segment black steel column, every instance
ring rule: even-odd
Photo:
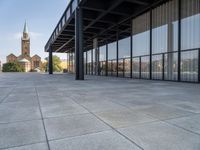
[[[87,76],[88,68],[88,61],[87,63],[88,59],[88,51],[86,51],[86,65],[85,66],[86,74]]]
[[[179,0],[178,3],[178,81],[181,81],[181,0]]]
[[[132,31],[133,27],[133,22],[131,19],[131,29],[130,42],[130,76],[132,79],[133,75],[132,76],[133,68],[133,63],[132,65],[133,61],[133,35],[132,37],[133,32],[132,34],[133,30]]]
[[[53,74],[53,59],[52,52],[52,48],[50,48],[49,51],[49,57],[48,66],[49,74]]]
[[[163,52],[162,57],[162,80],[165,80],[165,54]]]
[[[200,84],[200,50],[199,48],[198,55],[198,81]]]
[[[149,65],[149,75],[150,73],[149,77],[151,81],[152,78],[152,31],[153,27],[152,16],[153,18],[152,13],[152,7],[150,10],[150,58],[149,62],[150,60]]]
[[[108,42],[106,40],[106,73],[105,71],[107,77],[108,75]]]
[[[99,49],[100,50],[98,45],[97,52],[97,74],[99,77],[100,73],[100,62],[99,64],[100,60],[100,53]]]
[[[123,59],[123,77],[125,77],[125,59]]]
[[[93,57],[94,59],[93,52],[94,50],[92,48],[91,53],[91,75],[93,75],[94,70],[94,66]]]
[[[75,78],[77,80],[84,80],[84,58],[83,41],[83,24],[82,9],[81,7],[77,7],[75,15],[75,69],[76,67]]]
[[[116,48],[116,56],[117,54],[116,59],[117,57],[116,64],[117,68],[116,69],[117,73],[117,77],[118,77],[118,73],[119,69],[118,70],[119,60],[119,29],[117,27],[117,35]]]

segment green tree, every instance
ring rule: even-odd
[[[19,64],[14,62],[10,62],[3,64],[3,66],[2,71],[5,72],[24,72],[25,71],[23,67]]]
[[[61,72],[63,69],[60,64],[61,64],[61,59],[57,56],[53,56],[53,71],[56,72]]]
[[[61,62],[62,62],[60,58],[58,56],[54,55],[53,58],[53,71],[55,72],[59,72],[63,71],[63,68],[61,66]],[[48,58],[44,58],[47,60],[48,61]],[[48,63],[46,64],[48,67]]]

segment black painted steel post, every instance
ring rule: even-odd
[[[149,77],[151,81],[152,78],[152,33],[153,25],[152,16],[153,18],[152,11],[152,7],[150,10],[150,55],[149,62],[150,60],[149,65]]]
[[[200,50],[199,48],[198,55],[198,81],[200,84]]]
[[[123,77],[125,77],[125,59],[123,59]]]
[[[162,80],[165,80],[165,54],[163,52],[162,57]]]
[[[87,63],[88,57],[88,52],[86,50],[86,59],[85,72],[86,76],[87,74],[88,68],[87,70],[88,66],[88,61]]]
[[[83,41],[83,22],[82,9],[81,7],[77,7],[75,14],[75,69],[76,67],[75,75],[75,79],[78,80],[84,80],[84,58]]]
[[[131,28],[130,41],[130,78],[134,77],[133,76],[132,73],[133,75],[132,71],[133,73],[133,34],[132,36],[133,32],[132,34],[133,25],[133,21],[131,19]]]
[[[48,66],[49,74],[53,74],[53,59],[52,52],[52,48],[50,48],[49,51],[49,57]]]
[[[141,55],[139,58],[139,77],[141,80],[142,76],[142,70],[141,59]]]
[[[116,39],[117,37],[116,46],[116,60],[117,58],[116,63],[117,69],[116,67],[117,75],[116,74],[117,78],[119,75],[118,71],[119,73],[119,65],[118,67],[119,63],[119,30],[117,26],[117,35]]]
[[[178,81],[181,81],[181,0],[179,0],[178,3]]]
[[[108,75],[108,41],[106,41],[106,70],[105,73],[107,77]]]

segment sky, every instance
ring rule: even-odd
[[[26,19],[30,35],[31,49],[31,56],[38,54],[43,59],[48,56],[48,53],[44,52],[44,47],[53,31],[60,18],[64,12],[67,7],[69,0],[0,0],[0,60],[3,64],[6,60],[6,56],[12,53],[18,56],[21,54],[21,38],[25,21]],[[66,54],[58,54],[62,59],[66,59]]]

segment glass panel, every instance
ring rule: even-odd
[[[87,61],[86,57],[87,59],[86,55],[87,57],[87,52],[84,52],[84,73],[85,75],[87,71],[85,70],[87,70],[86,65],[87,67]]]
[[[123,77],[124,75],[124,64],[123,60],[125,59],[119,59],[118,62],[118,75],[119,77]]]
[[[167,52],[177,51],[178,45],[178,4],[178,0],[172,0],[152,10],[152,24],[153,28],[152,33],[152,52],[153,54]]]
[[[93,66],[92,70],[94,75],[96,74],[96,50],[94,48],[92,51],[93,56],[92,57],[92,64],[93,62],[92,68]]]
[[[181,23],[181,49],[184,50],[189,49],[200,48],[200,0],[183,0],[181,1],[182,7],[181,5],[182,9],[180,10],[182,10],[181,14],[182,18]]]
[[[198,80],[198,50],[193,50],[195,51],[182,51],[181,54],[181,81],[186,81],[197,82]]]
[[[109,44],[108,45],[108,60],[115,59],[117,59],[116,51],[117,52],[116,46],[116,42],[114,42]]]
[[[99,60],[101,61],[105,61],[106,59],[106,46],[103,46],[99,48]]]
[[[114,60],[112,62],[112,76],[117,76],[117,62],[118,61]]]
[[[86,53],[88,53],[87,60],[88,65],[87,66],[87,72],[90,76],[91,74],[91,69],[92,71],[91,66],[92,59],[91,50]]]
[[[108,61],[108,76],[112,76],[113,69],[112,68],[113,64],[112,66],[112,61],[110,61],[112,60]]]
[[[132,76],[134,78],[140,78],[140,58],[138,57],[134,58],[132,60],[132,73],[133,71]]]
[[[160,55],[153,55],[152,58],[152,79],[157,79],[161,80],[163,77],[163,55],[162,54]]]
[[[130,57],[130,37],[126,38],[125,38],[121,40],[119,40],[118,45],[119,43],[119,48],[118,46],[119,50],[119,58],[126,58]]]
[[[165,75],[164,79],[167,80],[177,80],[178,78],[178,53],[176,52],[171,53],[165,54],[165,63],[164,61],[165,66],[164,71],[165,71]]]
[[[130,67],[131,69],[130,58],[126,58],[128,59],[124,59],[124,76],[126,77],[130,77],[131,73],[131,71]]]
[[[106,75],[106,62],[104,60],[102,63],[102,71],[103,75]]]
[[[70,68],[69,69],[70,73],[74,73],[74,69],[75,71],[74,66],[74,60],[75,62],[74,57],[74,53],[70,52]]]
[[[145,79],[149,79],[149,64],[150,66],[149,62],[150,58],[149,56],[143,56],[145,57],[141,57],[141,78]]]
[[[133,43],[133,56],[149,55],[150,49],[150,31],[149,33],[150,27],[150,13],[146,13],[134,19],[133,20],[133,38],[132,37]]]

